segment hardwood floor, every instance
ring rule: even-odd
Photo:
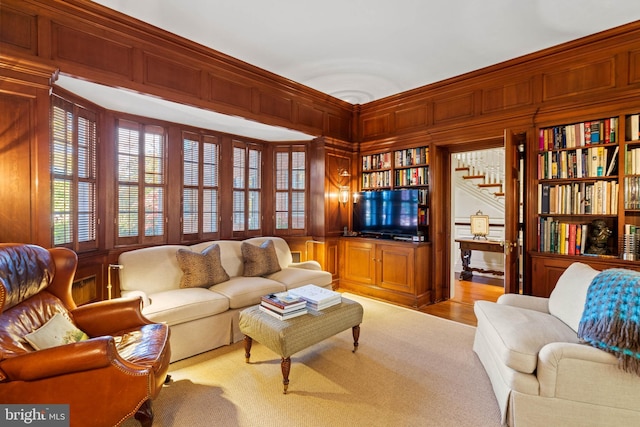
[[[473,309],[473,304],[478,300],[496,301],[498,297],[504,293],[503,280],[496,278],[489,278],[482,276],[474,276],[471,281],[463,281],[456,278],[455,283],[455,296],[451,299],[424,307],[419,311],[473,326],[477,326],[477,321]]]

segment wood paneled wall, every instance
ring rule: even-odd
[[[314,135],[325,135],[351,141],[353,108],[350,104],[198,44],[179,37],[91,2],[75,0],[3,0],[0,15],[3,29],[0,33],[0,50],[53,64],[63,73],[112,86],[128,88],[178,102],[226,114],[237,115],[269,124],[287,127]]]
[[[444,143],[449,144],[453,138],[464,139],[473,138],[474,134],[482,136],[489,127],[498,135],[507,127],[535,126],[538,121],[547,120],[555,121],[562,112],[573,113],[592,104],[605,103],[609,105],[627,101],[637,95],[640,88],[640,21],[564,44],[522,57],[363,105],[360,110],[359,137],[364,149],[370,149],[378,145],[378,141],[395,140],[421,135],[437,144]]]

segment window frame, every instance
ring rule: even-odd
[[[308,224],[309,200],[308,196],[309,182],[309,159],[307,145],[299,144],[293,144],[291,145],[279,145],[274,147],[273,162],[273,172],[274,188],[272,196],[274,209],[273,214],[273,223],[274,235],[286,236],[303,235],[307,235]],[[304,153],[304,182],[302,188],[294,188],[294,153]],[[302,228],[294,228],[294,199],[294,195],[302,196],[303,206],[303,211],[296,211],[303,219],[303,224]],[[282,182],[280,176],[279,154],[287,153],[287,166],[286,189],[278,189]],[[287,204],[286,210],[278,210],[278,194],[286,194]],[[279,216],[280,212],[287,212],[287,228],[278,228]]]
[[[168,132],[163,126],[125,119],[117,119],[115,129],[114,153],[115,177],[115,222],[114,237],[116,246],[122,246],[140,244],[162,244],[167,242],[167,201],[168,197],[167,180],[167,148]],[[121,188],[125,186],[138,189],[134,199],[129,198],[137,208],[137,234],[127,235],[120,235],[120,227],[122,218],[121,203]],[[136,160],[137,169],[136,180],[122,180],[120,165],[121,161],[126,156],[130,156],[132,161]],[[137,150],[121,151],[120,129],[137,132]],[[152,190],[161,195],[161,211],[149,211],[145,208],[147,199],[147,193]],[[146,232],[147,218],[155,216],[159,213],[161,215],[160,222],[162,229],[162,234],[154,234],[148,235]],[[153,135],[161,137],[159,145],[152,148],[160,150],[160,156],[147,152],[147,135]],[[146,167],[152,165],[161,169],[160,174],[152,167]]]
[[[63,98],[52,93],[50,109],[50,163],[51,185],[51,247],[67,247],[79,253],[98,249],[99,242],[98,187],[98,114],[94,111]],[[69,236],[65,241],[56,243],[56,219],[57,215],[66,215],[69,219]],[[62,167],[65,171],[59,171],[56,144],[64,144],[63,162],[68,164]],[[64,115],[64,128],[61,135],[56,126],[59,120],[56,116],[56,109],[60,109]],[[57,183],[66,183],[69,190],[62,201],[58,197]],[[81,241],[81,234],[86,234],[88,238]],[[88,188],[86,194],[81,190],[82,186]],[[61,136],[64,141],[57,141],[57,135]],[[59,210],[60,202],[64,206],[63,210]],[[86,221],[81,221],[80,217],[86,217]],[[87,123],[82,127],[80,121]],[[87,207],[81,211],[82,205]],[[87,224],[83,228],[80,224]],[[86,128],[84,132],[79,129]]]
[[[210,240],[218,240],[220,236],[221,217],[220,212],[220,170],[221,148],[220,138],[216,136],[207,134],[200,134],[188,131],[182,131],[182,166],[181,225],[181,233],[183,241]],[[197,183],[186,183],[186,166],[187,162],[185,144],[187,140],[197,143],[196,177]],[[196,192],[196,211],[192,212],[195,216],[195,232],[185,233],[185,221],[187,201],[185,192],[189,189]],[[215,209],[205,212],[205,203],[207,191],[215,195]],[[215,213],[215,219],[208,224],[215,224],[215,230],[209,231],[205,226],[205,215]],[[214,147],[215,152],[213,162],[207,162],[206,153],[207,144]],[[216,172],[213,179],[204,177],[208,166]]]
[[[232,166],[233,164],[231,197],[232,205],[232,216],[231,220],[232,234],[234,238],[257,236],[262,235],[264,215],[263,205],[264,199],[262,195],[264,174],[264,150],[261,144],[252,143],[234,139],[232,142]],[[243,225],[242,229],[236,228],[239,222],[235,216],[242,212],[242,221]],[[241,166],[236,163],[236,153],[242,153],[243,165]],[[258,155],[257,164],[252,164],[251,158],[254,153]],[[238,210],[236,204],[240,202],[243,204],[243,211]],[[237,176],[238,170],[242,166],[242,171],[241,176]],[[257,224],[257,228],[251,228],[252,221]],[[256,171],[257,176],[252,178],[252,172]],[[252,205],[258,210],[250,211]],[[257,203],[254,197],[258,198]]]

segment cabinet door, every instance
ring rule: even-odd
[[[405,246],[379,244],[376,247],[376,276],[378,285],[383,288],[413,294],[415,290],[414,281],[414,248]]]
[[[365,284],[374,284],[375,267],[374,263],[375,255],[375,246],[370,243],[354,241],[345,241],[344,270],[345,279]]]

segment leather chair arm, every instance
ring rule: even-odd
[[[50,377],[106,367],[110,365],[113,359],[118,357],[113,337],[99,337],[88,340],[23,354],[3,360],[0,364],[0,369],[9,381],[33,381]]]
[[[77,308],[71,312],[74,320],[79,328],[92,337],[104,335],[111,335],[117,332],[139,327],[143,325],[153,323],[144,317],[141,311],[141,298],[118,298],[120,299],[107,300],[84,305]]]

